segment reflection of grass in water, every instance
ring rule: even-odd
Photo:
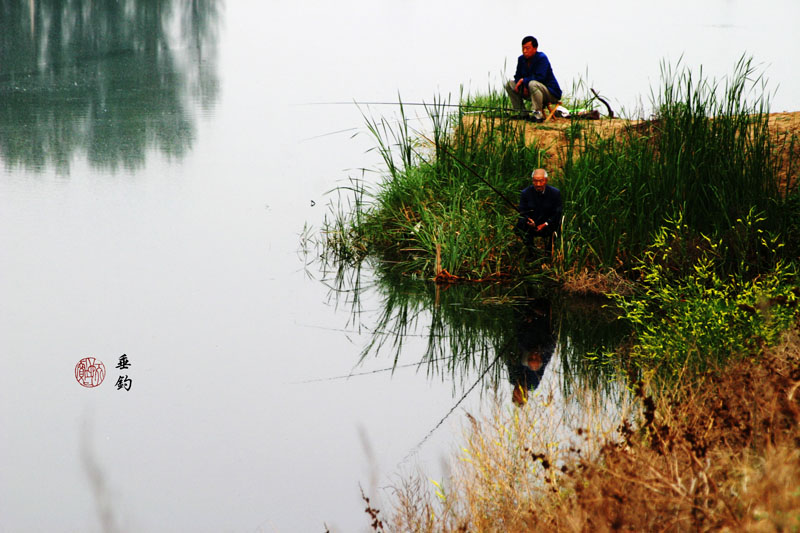
[[[432,377],[448,378],[458,388],[465,389],[474,377],[486,373],[483,387],[493,389],[507,380],[507,364],[518,364],[526,346],[560,342],[566,383],[577,382],[601,388],[612,375],[611,368],[586,357],[586,353],[615,347],[624,332],[607,312],[590,303],[546,293],[545,288],[522,284],[468,284],[440,286],[396,275],[378,265],[370,287],[363,286],[358,264],[354,269],[341,268],[336,272],[330,288],[338,306],[344,303],[352,308],[351,325],[373,332],[362,351],[361,359],[378,358],[388,359],[393,367],[416,363]],[[380,310],[373,324],[361,323],[361,293],[367,290],[381,294]],[[404,350],[410,338],[416,341],[420,336],[426,340],[421,353]],[[542,331],[543,319],[549,325]],[[531,336],[545,336],[539,341]]]
[[[628,338],[630,327],[619,320],[619,313],[610,306],[608,300],[593,298],[565,297],[555,301],[555,313],[559,321],[559,343],[561,347],[561,356],[564,394],[570,395],[575,389],[587,387],[593,390],[608,390],[619,375],[621,367],[619,359],[611,354]]]

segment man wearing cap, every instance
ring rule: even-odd
[[[552,237],[553,233],[560,230],[562,207],[561,193],[557,188],[547,185],[548,179],[547,170],[539,168],[532,171],[532,185],[525,188],[521,193],[519,208],[519,219],[515,227],[515,231],[520,237],[528,248],[533,248],[533,238],[538,237]]]
[[[538,40],[532,36],[525,36],[522,41],[522,55],[519,56],[515,74],[513,80],[509,80],[505,87],[513,106],[519,113],[519,118],[524,118],[540,123],[543,119],[542,110],[546,104],[557,104],[563,94],[554,75],[549,61],[546,55],[538,50]],[[523,101],[526,97],[530,98],[532,104],[530,116],[525,109]]]

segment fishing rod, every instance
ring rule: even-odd
[[[362,127],[353,127],[329,132],[301,139],[299,142],[304,142],[338,134],[350,132],[356,132],[363,131]],[[430,117],[414,116],[416,117],[406,117],[404,121],[406,122],[412,120],[425,120]],[[386,122],[389,124],[400,124],[402,120],[392,120]],[[351,137],[351,138],[358,134],[354,133]],[[473,112],[466,112],[472,115]]]
[[[433,107],[447,107],[468,109],[485,110],[506,111],[518,114],[521,110],[514,108],[465,104],[434,103],[418,102],[409,102],[369,101],[357,101],[313,102],[297,105],[369,105],[412,106]],[[614,113],[610,105],[606,99],[600,96],[594,88],[589,88],[594,96],[586,102],[587,104],[596,99],[603,103],[607,109],[609,118],[614,118]]]
[[[471,386],[452,407],[427,434],[422,439],[417,445],[412,448],[400,462],[399,464],[402,464],[408,461],[424,444],[435,432],[452,414],[456,410],[460,404],[464,402],[469,395],[477,386],[501,358],[503,351],[500,351],[495,358],[480,375]],[[504,349],[510,344],[506,343],[503,349]]]
[[[519,112],[517,109],[504,107],[484,106],[465,104],[426,103],[424,102],[392,102],[370,101],[335,101],[333,102],[310,102],[297,105],[368,105],[413,106],[434,107],[447,107],[471,109]]]
[[[372,375],[396,370],[401,368],[420,367],[424,364],[451,359],[456,357],[456,355],[455,355],[432,359],[428,361],[423,361],[402,365],[398,365],[374,370],[324,378],[319,378],[289,383],[292,385],[296,385],[321,382],[329,381],[350,379],[352,377]]]
[[[450,150],[445,146],[441,144],[438,144],[422,133],[417,131],[417,132],[421,137],[434,144],[437,148],[443,150],[445,154],[449,155],[453,160],[479,179],[506,202],[510,206],[516,211],[520,212],[519,207],[500,191],[468,165],[459,158]]]
[[[518,114],[520,110],[513,108],[502,107],[482,106],[466,104],[452,104],[436,103],[414,102],[392,102],[370,101],[353,101],[349,102],[341,101],[335,101],[333,102],[311,102],[295,105],[361,105],[422,106],[426,108],[431,107],[447,107],[463,109],[471,109],[478,110],[469,113],[475,113],[481,110],[501,111],[505,111]],[[586,102],[587,105],[597,98],[607,109],[607,114],[609,118],[614,118],[615,114],[607,100],[598,94],[595,89],[591,88],[590,89],[594,96]],[[300,141],[306,141],[337,134],[358,130],[358,128],[348,128],[318,135],[303,139]]]

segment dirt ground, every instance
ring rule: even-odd
[[[800,112],[770,113],[769,120],[769,127],[775,137],[776,146],[781,157],[781,184],[785,185],[788,173],[793,168],[792,179],[794,185],[800,164]],[[520,122],[524,125],[526,142],[538,141],[540,147],[546,150],[549,157],[549,166],[561,167],[563,164],[567,142],[566,131],[572,122],[572,119],[552,118],[549,122],[539,124]],[[584,121],[587,127],[595,129],[603,138],[623,130],[627,127],[642,127],[646,125],[641,121],[602,118],[598,120],[588,120]]]

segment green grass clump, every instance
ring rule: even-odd
[[[736,233],[736,221],[744,218],[753,210],[765,215],[765,230],[786,234],[797,224],[792,197],[797,191],[779,187],[780,157],[768,128],[768,102],[762,92],[751,104],[748,99],[759,79],[752,80],[754,69],[749,61],[741,60],[724,87],[701,78],[697,81],[687,69],[676,73],[664,67],[662,91],[653,98],[657,113],[652,120],[630,126],[624,134],[603,139],[591,130],[585,130],[580,138],[571,140],[564,169],[565,223],[564,237],[576,268],[631,268],[665,220],[681,218],[692,230],[732,243],[732,253],[725,259],[725,267],[736,268],[739,257],[746,256],[769,269],[769,264],[759,254],[758,241],[749,240]],[[784,253],[794,253],[798,248],[794,245]]]
[[[468,279],[496,279],[498,274],[522,278],[542,275],[543,258],[527,255],[513,231],[519,194],[535,167],[549,167],[552,184],[561,189],[564,202],[564,220],[561,235],[556,239],[552,267],[546,274],[568,281],[585,272],[637,275],[636,264],[666,220],[681,220],[695,234],[722,242],[718,266],[727,272],[750,276],[769,271],[777,260],[789,260],[800,255],[800,195],[793,165],[786,167],[780,144],[768,128],[768,102],[763,83],[749,60],[742,59],[725,83],[711,82],[684,69],[676,72],[664,66],[661,90],[652,97],[655,114],[651,120],[630,123],[611,135],[576,119],[564,131],[563,169],[555,168],[535,142],[536,129],[527,130],[524,122],[493,118],[493,113],[474,111],[484,106],[501,112],[508,101],[502,92],[491,91],[485,96],[467,96],[463,108],[437,101],[426,108],[433,130],[428,134],[411,131],[401,103],[399,126],[391,126],[387,120],[366,118],[387,171],[374,190],[358,185],[354,210],[340,213],[323,228],[330,241],[328,248],[348,262],[372,255],[404,273],[430,278],[437,274],[437,256],[448,273]],[[753,214],[762,219],[757,227],[740,223]],[[761,240],[768,237],[783,247],[762,246]],[[686,234],[682,248],[691,249],[694,245]]]
[[[471,279],[478,279],[513,272],[530,272],[526,264],[531,259],[520,255],[520,249],[510,246],[519,241],[513,232],[520,190],[529,184],[531,169],[541,165],[543,154],[536,146],[525,144],[522,126],[517,122],[488,120],[480,116],[465,122],[463,111],[449,115],[444,105],[434,104],[427,110],[434,126],[431,135],[411,135],[404,117],[399,128],[392,129],[387,120],[367,119],[369,128],[377,141],[388,172],[376,191],[361,190],[355,211],[341,212],[322,229],[330,241],[333,235],[333,251],[360,248],[390,264],[398,265],[404,273],[434,277],[438,248],[442,268],[453,275]],[[361,200],[361,194],[370,194],[371,204],[367,207]],[[355,246],[344,241],[356,237],[364,246]]]

